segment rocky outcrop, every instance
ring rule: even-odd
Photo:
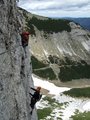
[[[20,17],[17,10],[17,5],[16,0],[0,0],[0,120],[37,120],[36,112],[35,111],[33,116],[30,116],[30,110],[31,110],[29,105],[30,103],[30,99],[31,99],[29,95],[30,90],[30,86],[33,86],[33,83],[31,75],[32,71],[30,55],[28,47],[26,49],[26,53],[25,51],[21,44],[21,39],[19,33],[19,27],[20,29],[22,25],[22,21],[20,21]]]

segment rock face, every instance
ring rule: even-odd
[[[0,120],[37,120],[37,117],[35,111],[34,113],[34,117],[33,115],[31,119],[30,112],[30,108],[29,106],[30,102],[30,98],[29,94],[30,90],[30,87],[33,86],[33,83],[31,75],[32,71],[30,55],[28,47],[26,49],[26,53],[25,51],[21,44],[21,39],[19,33],[19,29],[21,26],[20,19],[18,15],[16,0],[0,0]]]

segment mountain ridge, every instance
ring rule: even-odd
[[[88,16],[87,18],[83,17],[84,18],[64,18],[68,20],[73,20],[75,22],[79,24],[85,29],[89,30],[90,32],[90,18]]]

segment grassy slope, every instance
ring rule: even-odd
[[[90,120],[90,112],[78,113],[80,112],[76,113],[77,114],[70,117],[74,119],[72,120]]]
[[[47,97],[47,96],[43,98],[44,102],[47,101],[48,101],[48,105],[50,106],[46,106],[48,107],[42,109],[38,109],[37,112],[39,120],[42,120],[40,119],[45,120],[47,116],[50,116],[51,118],[47,120],[53,120],[53,115],[50,114],[53,113],[53,109],[54,109],[58,107],[60,108],[64,105],[61,103],[59,103],[54,99],[50,97]],[[60,116],[59,115],[58,120],[61,120]],[[66,104],[66,103],[65,102],[65,104]]]
[[[70,81],[73,79],[89,78],[90,78],[90,72],[89,74],[90,69],[90,65],[88,64],[83,60],[79,62],[77,62],[73,61],[66,57],[65,56],[65,61],[62,60],[58,58],[56,58],[55,57],[56,56],[49,56],[48,58],[50,62],[50,63],[55,64],[57,64],[59,66],[60,72],[58,75],[59,79],[63,82]],[[41,61],[40,61],[36,58],[33,56],[31,57],[32,63],[33,72],[40,77],[52,80],[55,80],[56,79],[56,75],[55,74],[51,68],[48,68],[40,70],[33,70],[36,69],[43,68],[49,66],[49,64],[45,64]],[[54,57],[56,59],[54,61]]]
[[[68,91],[65,91],[64,94],[69,95],[73,97],[86,97],[90,98],[90,87],[85,87],[87,88],[74,88]]]
[[[54,63],[58,65],[59,67],[60,65],[59,70],[60,68],[60,72],[58,76],[61,81],[63,82],[67,81],[71,81],[73,79],[88,78],[90,78],[90,71],[89,73],[90,69],[90,65],[88,64],[83,60],[79,61],[80,62],[76,61],[73,61],[71,60],[67,57],[65,57],[65,61],[64,61],[59,58],[55,56],[51,56],[51,55],[48,57],[51,63],[54,64]]]
[[[33,73],[40,77],[52,80],[56,79],[56,76],[51,68],[47,68],[39,70],[40,68],[43,68],[48,66],[48,64],[44,64],[44,63],[38,60],[38,59],[33,56],[31,56],[32,63]],[[36,70],[37,68],[38,70]]]

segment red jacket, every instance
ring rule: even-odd
[[[29,38],[30,33],[28,32],[22,32],[21,37],[22,41],[22,45],[25,46],[29,45],[28,44]]]

